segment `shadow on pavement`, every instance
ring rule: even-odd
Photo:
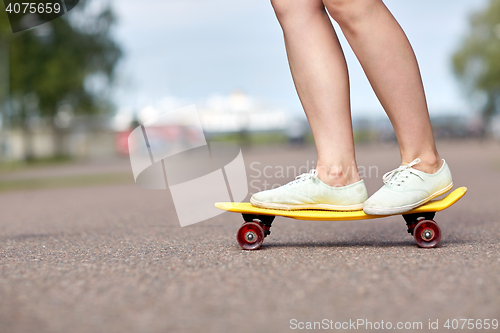
[[[275,248],[284,248],[288,247],[290,248],[297,247],[295,248],[314,247],[335,247],[339,248],[356,247],[375,247],[379,248],[398,247],[409,247],[418,248],[418,245],[411,239],[401,241],[389,241],[385,242],[375,241],[357,241],[335,242],[299,242],[295,243],[291,242],[278,242],[265,244],[264,243],[260,249],[263,250]],[[471,242],[467,240],[456,239],[454,240],[443,240],[437,248],[442,248],[449,244],[451,245],[460,244],[466,244]]]

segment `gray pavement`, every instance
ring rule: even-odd
[[[372,325],[422,322],[422,330],[414,328],[407,331],[428,331],[429,320],[438,321],[441,331],[447,319],[500,319],[500,205],[498,193],[500,186],[500,146],[497,142],[465,142],[439,143],[440,151],[451,167],[456,186],[468,186],[469,192],[458,204],[435,216],[443,232],[441,247],[434,249],[419,249],[407,232],[400,216],[367,221],[341,222],[311,222],[277,218],[262,248],[257,251],[241,251],[234,236],[242,220],[240,216],[229,213],[189,227],[180,228],[169,191],[147,191],[132,185],[123,185],[6,192],[0,193],[0,332],[274,332],[293,331],[294,323],[331,320],[333,324],[359,319],[370,321]],[[316,158],[313,148],[266,147],[245,149],[244,154],[249,180],[255,180],[252,190],[262,185],[263,178],[254,178],[266,165],[274,166],[267,171],[278,171],[280,166],[305,166]],[[359,166],[364,166],[368,189],[371,194],[381,185],[381,175],[398,166],[398,152],[395,144],[359,146],[357,152]],[[267,181],[273,183],[284,183],[294,175],[285,178]],[[116,167],[121,171],[127,162]]]

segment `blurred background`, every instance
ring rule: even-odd
[[[95,1],[87,0],[63,17],[21,33],[11,34],[5,11],[1,12],[0,67],[0,161],[3,165],[55,161],[109,158],[127,154],[126,137],[131,127],[161,113],[194,103],[199,109],[207,137],[216,137],[244,144],[287,143],[312,143],[312,138],[290,76],[280,28],[269,3],[264,1],[145,1]],[[496,114],[499,108],[500,66],[500,9],[497,1],[480,0],[432,1],[404,1],[387,0],[387,4],[407,33],[419,60],[437,139],[500,138],[500,122]],[[360,66],[344,38],[340,33],[350,70],[352,90],[352,114],[357,142],[395,141],[394,133]]]
[[[286,183],[297,175],[277,173],[291,166],[306,173],[316,158],[313,139],[290,76],[281,29],[268,0],[83,0],[66,15],[34,28],[13,34],[3,6],[0,2],[0,327],[1,332],[209,332],[287,331],[289,319],[310,320],[330,319],[415,320],[427,323],[429,319],[493,318],[500,313],[500,239],[498,195],[500,162],[500,0],[384,0],[407,34],[419,61],[438,148],[453,172],[455,184],[469,186],[469,192],[459,203],[438,217],[444,236],[440,247],[427,252],[416,247],[399,216],[369,222],[300,222],[276,218],[273,233],[259,251],[242,252],[233,237],[242,219],[230,213],[181,229],[169,191],[148,191],[135,186],[128,156],[127,137],[133,128],[159,114],[196,103],[207,140],[231,141],[241,145],[251,192]],[[338,26],[334,23],[344,48],[350,72],[352,111],[358,162],[370,194],[380,187],[382,175],[399,164],[399,152],[392,127]]]

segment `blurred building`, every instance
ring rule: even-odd
[[[61,137],[66,155],[76,158],[105,158],[115,154],[115,132],[111,125],[111,117],[107,116],[76,116],[71,118],[64,128]],[[52,127],[48,125],[47,119],[39,118],[35,118],[30,121],[31,138],[33,158],[49,158],[56,154],[56,144]],[[25,134],[18,128],[2,129],[2,160],[23,160],[25,156],[26,141]]]
[[[283,109],[269,106],[237,91],[227,96],[215,96],[210,98],[197,109],[204,133],[208,137],[229,134],[235,134],[244,139],[254,135],[273,134],[265,142],[299,144],[306,142],[306,136],[310,136],[310,129],[305,117],[299,117]],[[141,123],[177,109],[181,106],[171,102],[148,105],[133,112],[123,112],[113,116],[75,116],[61,113],[58,122],[63,134],[61,138],[67,155],[78,159],[107,158],[119,155],[128,155],[128,137],[131,131]],[[436,139],[460,139],[480,137],[484,131],[481,121],[477,118],[457,115],[432,116],[432,124]],[[355,142],[396,142],[396,137],[388,117],[373,118],[365,117],[354,117],[353,123]],[[45,158],[54,156],[57,150],[53,130],[48,119],[34,117],[30,122],[34,158]],[[20,128],[8,128],[4,126],[0,134],[0,160],[22,160],[25,156],[25,137]],[[165,124],[165,126],[156,130],[155,140],[172,139],[172,135],[178,132],[175,124]],[[500,115],[493,118],[487,129],[491,136],[500,141]],[[280,142],[274,134],[280,135]],[[239,142],[244,144],[245,140]]]
[[[497,115],[492,118],[488,129],[491,133],[493,137],[494,138],[499,141],[500,141],[500,115]]]
[[[270,107],[253,99],[238,90],[226,97],[222,96],[215,96],[207,100],[206,105],[199,108],[199,113],[203,128],[207,134],[222,133],[255,132],[264,131],[286,131],[291,116],[284,109]]]

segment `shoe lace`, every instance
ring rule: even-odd
[[[402,165],[395,169],[384,174],[383,179],[384,184],[391,186],[394,185],[401,186],[401,183],[404,183],[406,179],[408,179],[411,174],[415,175],[422,179],[423,179],[412,167],[422,161],[418,158],[406,165]]]
[[[289,185],[294,184],[305,181],[305,180],[309,179],[313,179],[317,178],[318,174],[318,171],[315,169],[311,169],[308,173],[304,173],[298,176],[296,176],[295,180],[292,181],[288,183]]]

